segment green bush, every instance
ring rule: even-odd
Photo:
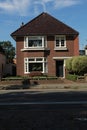
[[[66,64],[66,69],[70,72],[72,72],[72,62],[73,58],[69,58],[71,59],[67,59]]]
[[[87,57],[85,56],[77,56],[79,57],[74,57],[72,63],[72,69],[74,73],[75,71],[75,73],[80,75],[84,75],[84,73],[87,73]]]
[[[75,74],[80,75],[84,75],[84,73],[87,73],[87,56],[77,56],[72,58],[67,60],[66,63],[66,68],[69,72],[69,73],[73,72]]]
[[[76,81],[78,76],[77,75],[67,74],[66,77],[66,79],[74,81]]]

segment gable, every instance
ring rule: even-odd
[[[10,35],[13,37],[14,39],[14,37],[25,36],[25,35],[27,36],[32,35],[30,36],[41,35],[75,35],[75,36],[79,34],[77,31],[67,25],[62,22],[58,20],[52,16],[46,13],[41,13],[41,14],[29,22],[23,26],[22,26]]]

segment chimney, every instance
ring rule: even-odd
[[[24,26],[24,22],[22,22],[20,27]]]

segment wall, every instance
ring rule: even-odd
[[[55,44],[54,45],[55,41],[54,43],[55,37],[53,36],[48,36],[47,39],[47,48],[49,48],[49,51],[45,50],[47,51],[30,51],[24,52],[20,50],[24,48],[24,38],[21,37],[16,39],[17,43],[17,53],[16,51],[17,57],[17,75],[25,76],[24,75],[24,57],[45,57],[43,56],[47,57],[48,67],[48,75],[52,76],[56,76],[56,60],[53,59],[53,57],[71,57],[77,55],[79,55],[79,44],[78,37],[74,38],[75,37],[67,36],[66,38],[66,42],[67,50],[62,50],[64,51],[60,50],[54,50]]]
[[[4,54],[0,53],[0,74],[4,75],[5,73],[5,68],[6,62],[6,58]]]

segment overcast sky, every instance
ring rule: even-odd
[[[47,12],[48,13],[59,20],[70,26],[79,32],[79,39],[80,47],[82,50],[87,43],[87,0],[0,0],[0,36],[0,41],[5,41],[10,40],[13,44],[15,47],[15,41],[11,38],[10,34],[14,31],[19,28],[22,22],[26,23],[25,24],[41,13],[43,12]]]

